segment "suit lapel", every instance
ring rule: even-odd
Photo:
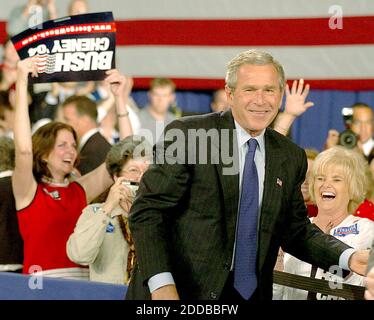
[[[286,164],[286,158],[284,152],[271,129],[267,129],[265,135],[265,147],[266,151],[264,188],[262,206],[261,210],[259,242],[258,248],[259,252],[259,265],[260,271],[265,260],[271,237],[277,217],[282,206],[282,185],[288,182],[283,169]]]
[[[226,218],[228,243],[234,243],[236,226],[236,222],[239,198],[239,165],[238,152],[237,139],[234,128],[235,128],[234,121],[230,110],[223,112],[218,120],[218,125],[220,141],[213,143],[218,150],[219,148],[219,159],[216,166],[222,188],[224,200],[225,211],[224,213]]]

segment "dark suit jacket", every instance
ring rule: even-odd
[[[89,138],[83,147],[80,152],[80,161],[78,167],[77,167],[81,174],[83,175],[95,169],[105,161],[107,154],[111,147],[110,143],[98,132]]]
[[[230,139],[226,139],[223,133],[213,138],[207,148],[201,151],[216,160],[209,164],[155,164],[145,173],[141,182],[140,191],[132,207],[130,215],[130,226],[134,239],[138,263],[135,267],[132,280],[128,288],[127,299],[146,299],[150,297],[147,282],[150,277],[161,272],[171,272],[181,299],[218,299],[229,274],[233,254],[239,197],[239,174],[231,175],[223,174],[223,169],[238,163],[237,136],[233,134],[234,122],[230,111],[199,116],[183,118],[173,122],[165,130],[170,133],[174,127],[183,131],[187,138],[187,130],[201,128],[208,130],[213,128],[224,129],[230,133]],[[267,129],[265,135],[266,156],[264,190],[259,229],[257,269],[259,299],[272,299],[272,274],[280,245],[286,251],[297,257],[326,269],[331,265],[338,264],[340,254],[349,247],[331,236],[325,234],[309,222],[300,189],[301,184],[304,180],[307,164],[305,152],[289,140],[271,129]],[[227,148],[234,157],[230,163],[228,156],[217,159],[216,152]],[[166,135],[164,148],[155,150],[159,161],[164,149],[173,146]],[[186,147],[186,158],[197,155]],[[165,157],[170,160],[175,158],[169,154]],[[183,159],[183,154],[176,159]]]

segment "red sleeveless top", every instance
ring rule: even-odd
[[[36,193],[33,200],[29,206],[17,212],[20,230],[24,243],[24,261],[23,273],[31,273],[37,270],[30,270],[30,266],[37,266],[38,271],[60,268],[69,268],[82,267],[68,260],[66,249],[66,244],[69,237],[72,234],[77,221],[83,210],[86,206],[86,197],[84,189],[77,182],[72,182],[66,187],[57,187],[42,183],[38,184]]]

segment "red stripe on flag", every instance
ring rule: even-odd
[[[5,41],[7,37],[6,26],[6,21],[0,21],[0,44],[4,44]]]
[[[329,29],[329,18],[289,19],[230,20],[151,20],[117,21],[117,41],[119,45],[169,45],[192,46],[259,46],[330,45],[353,44],[374,44],[373,33],[369,31],[374,29],[374,16],[365,17],[343,17],[343,29]]]
[[[374,90],[374,79],[354,79],[356,80],[349,79],[343,80],[345,79],[319,80],[311,80],[305,79],[305,84],[310,84],[311,90],[319,89],[338,90]],[[224,80],[220,79],[205,79],[175,78],[171,78],[175,83],[178,90],[214,90],[224,88],[225,84]],[[150,81],[154,78],[147,78],[136,77],[134,80],[134,89],[149,89]],[[287,84],[292,85],[292,80],[289,80]]]
[[[374,79],[333,79],[331,80],[305,80],[305,82],[310,84],[311,89],[317,89],[340,90],[374,90]],[[293,83],[288,82],[290,86]]]
[[[343,17],[343,29],[329,29],[329,18],[287,19],[228,20],[148,20],[116,21],[117,29],[117,39],[118,45],[182,45],[195,46],[199,45],[208,46],[281,46],[306,45],[374,44],[374,38],[371,30],[374,30],[374,16],[367,16],[363,17]],[[6,36],[6,21],[0,21],[0,41],[4,41]]]

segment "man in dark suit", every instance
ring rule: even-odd
[[[267,53],[253,50],[241,53],[229,63],[226,78],[226,90],[230,111],[180,119],[173,122],[166,128],[164,140],[155,146],[155,162],[143,177],[138,196],[133,204],[129,219],[137,256],[137,261],[127,293],[127,299],[244,299],[263,300],[272,298],[272,274],[280,245],[286,251],[299,258],[327,269],[332,265],[340,265],[351,269],[363,273],[367,262],[368,252],[356,252],[345,244],[324,233],[309,222],[300,189],[307,167],[305,152],[286,138],[271,129],[267,128],[277,114],[281,104],[285,82],[283,67]],[[201,136],[197,144],[196,134]]]
[[[83,175],[95,169],[105,161],[106,155],[111,147],[110,143],[101,135],[97,126],[97,107],[95,102],[84,96],[72,96],[65,100],[62,106],[63,108],[64,121],[71,125],[77,133],[79,140],[80,161],[77,168],[82,175]]]

